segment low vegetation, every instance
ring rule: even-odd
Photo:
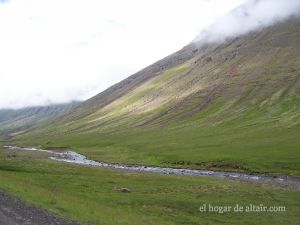
[[[36,152],[16,152],[0,150],[0,188],[12,193],[16,196],[33,204],[47,209],[63,217],[97,225],[112,224],[126,224],[130,225],[149,224],[157,225],[176,224],[196,225],[201,224],[246,224],[256,225],[267,224],[299,224],[300,197],[298,191],[275,189],[256,184],[203,177],[190,177],[167,175],[127,173],[120,171],[101,168],[94,168],[74,165],[47,160],[47,154]],[[283,206],[287,209],[283,212],[229,212],[225,213],[209,212],[200,212],[198,208],[204,204],[218,206],[247,206],[251,204],[268,206]],[[122,188],[130,189],[124,193]]]

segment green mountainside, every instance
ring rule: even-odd
[[[175,53],[159,61],[86,101],[68,114],[64,114],[36,129],[15,137],[10,142],[32,145],[70,147],[96,160],[113,162],[193,168],[201,168],[219,170],[277,173],[300,175],[300,18],[296,17],[249,34],[233,38],[221,43],[207,44],[203,45],[192,43]]]
[[[10,138],[17,135],[27,132],[32,129],[39,124],[54,118],[62,113],[67,113],[74,108],[79,105],[79,102],[70,102],[72,103],[60,104],[55,104],[47,106],[43,106],[29,107],[18,109],[0,109],[0,137],[5,138]]]

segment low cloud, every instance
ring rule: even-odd
[[[238,6],[242,0],[188,0],[189,4],[181,0],[154,0],[150,1],[130,0],[125,1],[121,0],[32,0],[28,1],[20,0],[0,0],[0,108],[16,108],[65,102],[75,100],[84,100],[100,92],[148,65],[183,47],[205,27],[221,15],[225,14]]]
[[[203,43],[220,42],[232,37],[242,35],[255,30],[271,25],[282,20],[286,19],[291,16],[299,15],[300,11],[300,0],[246,0],[244,4],[235,9],[225,16],[219,19],[214,23],[206,29],[202,31],[194,41],[199,43]]]

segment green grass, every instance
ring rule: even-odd
[[[101,168],[92,168],[51,161],[45,158],[45,153],[29,152],[16,153],[18,157],[12,158],[5,157],[12,152],[0,150],[0,188],[38,206],[46,208],[57,214],[66,218],[93,224],[127,224],[131,225],[138,224],[151,224],[155,225],[164,224],[207,224],[211,225],[222,224],[252,224],[281,224],[299,224],[300,197],[299,192],[280,189],[275,189],[254,184],[203,177],[188,177],[168,175],[126,173],[119,171]],[[221,214],[208,212],[204,213],[199,212],[199,207],[204,204],[208,204],[224,206],[233,206],[237,204],[244,206],[251,204],[271,206],[286,206],[286,212],[272,213],[268,212],[254,213],[229,213]],[[116,190],[125,186],[130,189],[132,193],[121,193]]]
[[[218,116],[223,116],[218,112],[224,108],[224,104],[218,104],[207,111],[202,112],[203,116],[199,114],[187,121],[181,122],[168,126],[163,129],[151,128],[136,128],[124,131],[116,131],[111,133],[99,132],[72,134],[58,136],[44,136],[40,138],[28,138],[17,144],[52,146],[63,146],[71,148],[86,155],[93,160],[131,164],[137,164],[206,169],[265,173],[278,174],[300,175],[300,140],[299,136],[300,130],[300,125],[293,125],[293,117],[283,118],[269,117],[257,108],[249,108],[237,117],[235,114],[229,115],[219,123]],[[216,116],[207,120],[207,114]],[[200,118],[206,118],[201,122]],[[290,107],[286,105],[282,107]]]

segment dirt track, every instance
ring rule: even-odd
[[[52,214],[45,210],[34,207],[16,198],[11,196],[4,192],[0,190],[0,225],[79,225],[78,223],[61,219]]]

